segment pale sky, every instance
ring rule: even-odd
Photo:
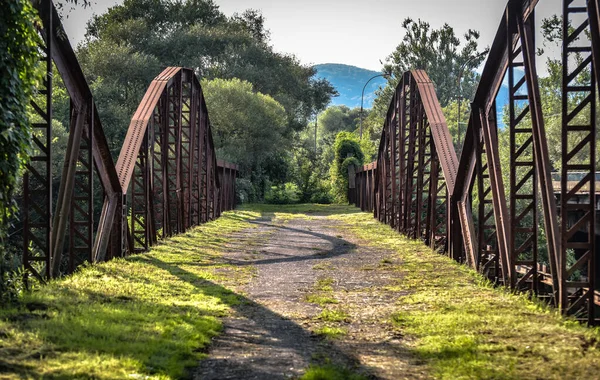
[[[502,16],[507,0],[237,0],[215,0],[222,12],[228,16],[249,8],[261,10],[266,19],[266,26],[270,31],[272,44],[276,51],[295,54],[304,64],[343,63],[377,71],[381,71],[381,64],[400,42],[403,36],[401,24],[405,17],[427,21],[436,29],[446,23],[455,28],[457,35],[462,35],[470,28],[481,32],[480,44],[481,48],[491,45]],[[64,23],[71,42],[75,45],[83,39],[86,23],[93,13],[104,13],[109,7],[122,2],[122,0],[93,0],[92,7],[87,9],[77,8],[69,13]],[[540,0],[536,13],[537,25],[543,18],[561,12],[561,0]]]

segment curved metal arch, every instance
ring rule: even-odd
[[[217,160],[208,113],[201,86],[192,69],[177,67],[168,67],[153,80],[132,118],[123,146],[116,164],[116,168],[123,194],[123,218],[114,226],[114,235],[123,234],[127,246],[113,246],[109,256],[122,255],[127,250],[132,253],[146,251],[160,238],[183,232],[191,227],[216,218],[224,211],[234,208],[235,193],[234,189],[237,166]],[[131,203],[130,208],[126,207],[127,202]]]
[[[447,125],[432,82],[424,70],[415,70],[405,73],[396,89],[385,120],[379,151],[374,182],[375,200],[374,214],[376,218],[411,237],[422,239],[434,248],[445,250],[449,235],[448,196],[453,191],[458,165],[458,161]],[[357,189],[368,190],[369,171],[374,169],[373,165],[361,169]],[[362,208],[370,208],[366,197],[354,196],[353,199],[365,199]]]

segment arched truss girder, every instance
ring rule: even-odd
[[[127,227],[115,227],[119,231],[127,231],[128,250],[132,252],[146,251],[159,239],[183,232],[190,228],[218,217],[222,211],[233,208],[235,194],[234,185],[237,167],[222,161],[217,161],[207,108],[199,81],[192,70],[179,67],[168,67],[153,80],[132,119],[120,154],[116,164],[116,169],[123,192],[123,201],[131,204],[128,215],[124,215],[121,222]],[[112,247],[117,254],[120,248]]]
[[[469,257],[473,267],[485,272],[494,280],[514,289],[527,291],[548,299],[565,313],[572,314],[589,323],[595,323],[595,304],[598,298],[595,284],[596,272],[595,228],[596,224],[595,195],[595,106],[600,35],[598,29],[598,0],[563,0],[563,75],[562,154],[560,191],[554,191],[552,179],[552,167],[549,157],[535,58],[534,11],[538,1],[513,1],[508,3],[483,73],[474,101],[460,163],[458,180],[453,197],[453,211],[461,227],[452,237],[454,254],[458,259]],[[510,172],[507,184],[500,164],[495,97],[506,73],[509,85],[509,100]],[[541,216],[548,261],[542,262],[538,246],[541,240],[539,224]],[[472,201],[476,197],[478,201],[478,226],[473,225]],[[573,201],[579,190],[587,188],[587,200]],[[574,162],[574,155],[583,153],[586,158],[581,162]],[[576,263],[568,262],[567,255],[575,254]],[[580,177],[576,182],[568,179],[576,172]],[[479,193],[472,196],[475,182]],[[578,38],[585,32],[591,38]],[[574,238],[575,232],[585,237]],[[573,276],[575,272],[581,272],[577,279]]]
[[[414,70],[404,74],[396,90],[388,111],[383,130],[377,163],[359,170],[357,189],[359,195],[353,195],[364,209],[374,208],[374,213],[377,218],[409,236],[422,239],[437,249],[445,249],[448,239],[448,195],[453,191],[458,165],[458,160],[452,144],[452,140],[433,85],[427,74],[422,70]],[[370,202],[364,195],[360,196],[361,190],[366,192],[372,189],[375,195],[374,202]]]
[[[34,148],[23,177],[23,204],[21,210],[23,225],[23,263],[26,270],[40,280],[55,276],[62,272],[70,272],[84,261],[91,261],[94,253],[105,248],[108,243],[108,234],[103,232],[109,230],[114,220],[109,215],[94,226],[93,201],[94,172],[96,173],[103,191],[107,209],[116,212],[121,189],[110,152],[90,89],[65,32],[55,7],[50,0],[37,0],[32,3],[40,14],[42,26],[39,32],[41,43],[40,50],[46,75],[36,97],[31,104],[38,121],[33,124]],[[71,103],[68,144],[57,199],[53,193],[52,152],[52,112],[53,66],[55,66],[66,87]]]

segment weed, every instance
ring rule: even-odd
[[[315,334],[331,339],[337,339],[347,334],[347,330],[339,327],[324,326],[315,330]]]
[[[330,262],[324,262],[322,263],[321,263],[313,265],[312,269],[317,270],[333,270],[334,268],[332,263]]]
[[[346,313],[340,310],[334,310],[324,309],[316,318],[326,322],[344,322],[349,323],[350,321],[350,316]]]
[[[324,366],[311,366],[306,372],[299,380],[366,380],[368,377],[356,373],[346,368],[330,365]]]
[[[332,286],[334,282],[335,281],[331,278],[324,278],[317,280],[314,286],[314,290],[325,292],[329,292],[333,291],[333,287]]]

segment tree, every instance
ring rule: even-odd
[[[286,127],[286,114],[283,106],[269,96],[261,93],[255,93],[251,83],[237,79],[227,80],[223,79],[205,80],[201,81],[210,117],[214,139],[218,157],[239,164],[242,177],[251,178],[255,185],[257,194],[262,195],[267,182],[284,183],[287,179],[288,166],[290,158],[287,153],[291,148],[291,138]]]
[[[295,56],[275,52],[268,42],[268,31],[264,29],[264,17],[253,9],[227,19],[212,0],[199,0],[170,1],[164,0],[126,0],[123,4],[113,7],[105,14],[93,18],[88,24],[85,42],[80,51],[105,50],[114,46],[153,59],[159,67],[182,66],[194,68],[197,74],[205,78],[237,78],[251,82],[255,91],[269,95],[283,105],[287,113],[289,128],[301,131],[306,125],[308,120],[315,112],[324,108],[335,91],[327,81],[314,79],[315,70],[311,67],[302,65]],[[95,71],[92,62],[84,61],[84,70],[92,76],[101,76],[110,83],[117,82],[116,76],[127,69],[121,65],[111,67],[115,75],[101,75]],[[134,66],[139,70],[142,66]]]
[[[445,23],[441,28],[432,30],[430,24],[419,19],[416,22],[410,18],[406,18],[402,25],[405,31],[405,35],[402,41],[388,57],[383,67],[383,72],[389,72],[394,74],[388,81],[388,85],[378,93],[375,106],[385,113],[392,95],[404,72],[414,69],[422,69],[426,71],[436,87],[437,94],[442,106],[448,105],[451,100],[459,96],[466,99],[472,97],[478,81],[478,76],[473,70],[480,65],[484,58],[483,51],[478,51],[478,40],[480,35],[478,31],[470,29],[465,34],[462,41],[456,36],[453,28]],[[462,87],[462,93],[459,93],[459,77],[461,77]]]
[[[0,14],[0,78],[0,242],[5,235],[8,220],[16,208],[13,198],[16,183],[20,168],[27,162],[27,155],[31,145],[31,128],[27,110],[34,91],[41,78],[39,60],[37,28],[39,21],[30,1],[8,0],[7,4],[3,4],[3,10]]]

